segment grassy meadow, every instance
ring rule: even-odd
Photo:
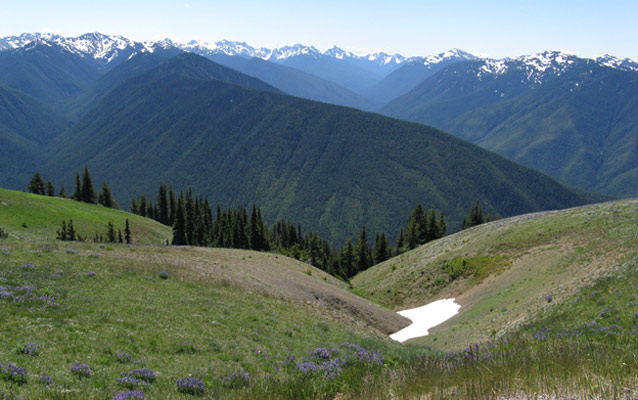
[[[628,200],[496,221],[430,243],[374,267],[353,279],[353,287],[308,265],[277,254],[227,249],[161,246],[171,229],[149,220],[102,207],[2,190],[0,194],[0,228],[10,233],[0,243],[0,399],[246,399],[418,399],[637,398],[638,389],[638,201]],[[408,323],[388,308],[406,308],[453,296],[462,306],[460,314],[434,329],[431,335],[399,345],[386,337]],[[70,218],[87,228],[93,219],[98,226],[130,218],[136,245],[54,241],[58,220]]]

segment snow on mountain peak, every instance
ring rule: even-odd
[[[625,71],[629,71],[638,72],[638,63],[628,58],[622,59],[616,57],[608,54],[604,55],[596,58],[595,61],[600,65],[608,67]]]

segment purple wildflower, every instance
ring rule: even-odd
[[[142,391],[128,391],[128,390],[116,394],[112,399],[113,400],[143,400],[145,399],[144,394]]]
[[[178,392],[187,394],[198,395],[202,395],[205,390],[205,386],[203,381],[197,378],[191,377],[183,378],[177,381],[177,388]]]
[[[117,354],[117,358],[118,362],[123,363],[128,363],[132,361],[132,355],[124,352]]]
[[[26,368],[21,368],[12,363],[0,363],[0,377],[2,377],[6,380],[13,382],[19,385],[26,384],[27,382],[27,372]]]
[[[318,371],[318,366],[311,362],[305,362],[297,365],[297,369],[302,372],[306,374],[313,373],[317,371]]]
[[[318,359],[324,360],[328,360],[330,359],[331,353],[328,349],[319,347],[321,348],[316,348],[313,353],[313,356]]]
[[[250,378],[248,373],[234,373],[222,380],[222,384],[231,388],[238,388],[246,386],[249,382],[249,378]]]
[[[37,356],[39,353],[38,346],[34,343],[30,342],[26,342],[23,347],[19,349],[18,350],[19,353],[24,354],[31,356]]]
[[[65,252],[68,254],[73,254],[73,255],[77,254],[77,251],[71,248],[67,248]]]
[[[31,263],[26,263],[28,264],[23,264],[21,267],[22,270],[32,270],[34,269],[34,265]]]
[[[48,386],[53,386],[54,383],[52,378],[49,376],[43,375],[39,377],[39,382]]]
[[[87,272],[87,276],[95,276],[96,274],[96,272],[90,271],[92,272]]]
[[[553,299],[553,296],[550,294],[546,295],[544,297],[547,302],[547,303],[551,303]]]
[[[76,362],[75,364],[71,366],[71,370],[72,374],[77,375],[80,379],[89,377],[93,374],[90,368],[87,364],[79,363],[81,362]]]
[[[340,360],[334,360],[330,361],[325,361],[320,367],[321,370],[328,379],[333,379],[339,376],[342,372],[342,368]]]

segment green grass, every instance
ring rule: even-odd
[[[400,345],[383,342],[359,324],[342,322],[337,310],[330,310],[318,300],[305,302],[280,297],[179,264],[190,250],[165,248],[159,253],[153,248],[138,247],[134,251],[125,245],[102,246],[90,243],[32,242],[1,240],[0,268],[1,286],[13,294],[12,298],[1,300],[0,323],[3,333],[0,337],[0,362],[11,362],[28,370],[28,383],[23,385],[0,379],[5,392],[28,398],[108,398],[124,388],[117,383],[120,373],[143,367],[150,368],[157,373],[157,381],[143,391],[152,398],[189,398],[177,392],[176,379],[192,375],[205,381],[209,397],[242,397],[259,385],[261,380],[286,379],[297,374],[296,363],[301,362],[317,347],[340,348],[340,344],[349,342],[362,344],[368,349],[401,349]],[[241,388],[230,388],[223,385],[224,378],[234,373],[249,373],[251,385]],[[89,379],[77,379],[69,369],[76,361],[88,364],[94,373]],[[37,343],[39,356],[28,356],[14,351],[28,342]],[[341,387],[324,387],[319,376],[310,380],[320,394],[333,393]],[[48,391],[37,381],[40,375],[50,376],[55,383],[56,391]],[[351,367],[363,375],[373,368],[356,364]],[[117,357],[119,353],[131,354],[131,359],[123,362]],[[296,274],[321,282],[301,270]],[[160,277],[161,271],[167,272],[167,280]],[[290,363],[287,356],[294,356],[297,361]],[[28,263],[33,264],[33,268],[21,266]]]
[[[128,217],[130,223],[133,244],[165,244],[171,237],[171,228],[151,220],[118,210],[56,197],[50,197],[14,191],[0,188],[0,228],[8,232],[10,237],[29,240],[48,240],[55,239],[56,233],[63,220],[73,219],[74,227],[77,233],[89,240],[93,240],[95,234],[106,236],[108,222],[112,222],[116,229],[124,231],[125,221]]]
[[[559,302],[597,279],[604,272],[627,261],[638,244],[638,238],[635,232],[638,215],[638,200],[624,200],[559,211],[521,216],[482,225],[430,243],[374,267],[356,276],[352,281],[355,292],[380,304],[397,309],[423,305],[436,299],[454,297],[462,307],[458,315],[430,331],[430,335],[411,342],[451,350],[461,349],[472,343],[502,335],[535,318],[538,312],[548,306],[545,296],[551,295],[555,303]]]

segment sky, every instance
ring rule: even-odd
[[[347,50],[362,52],[381,51],[409,56],[424,56],[456,48],[492,58],[513,57],[550,50],[563,50],[586,58],[607,54],[638,60],[638,0],[537,0],[533,1],[503,0],[470,1],[466,0],[369,0],[365,1],[331,0],[276,0],[260,1],[238,0],[215,1],[193,0],[109,1],[63,0],[56,1],[0,0],[0,37],[16,35],[26,32],[51,32],[66,36],[76,36],[89,32],[121,35],[137,41],[156,40],[168,37],[183,43],[193,39],[214,42],[225,39],[246,42],[255,47],[277,47],[288,44],[302,43],[323,50],[336,45]]]

